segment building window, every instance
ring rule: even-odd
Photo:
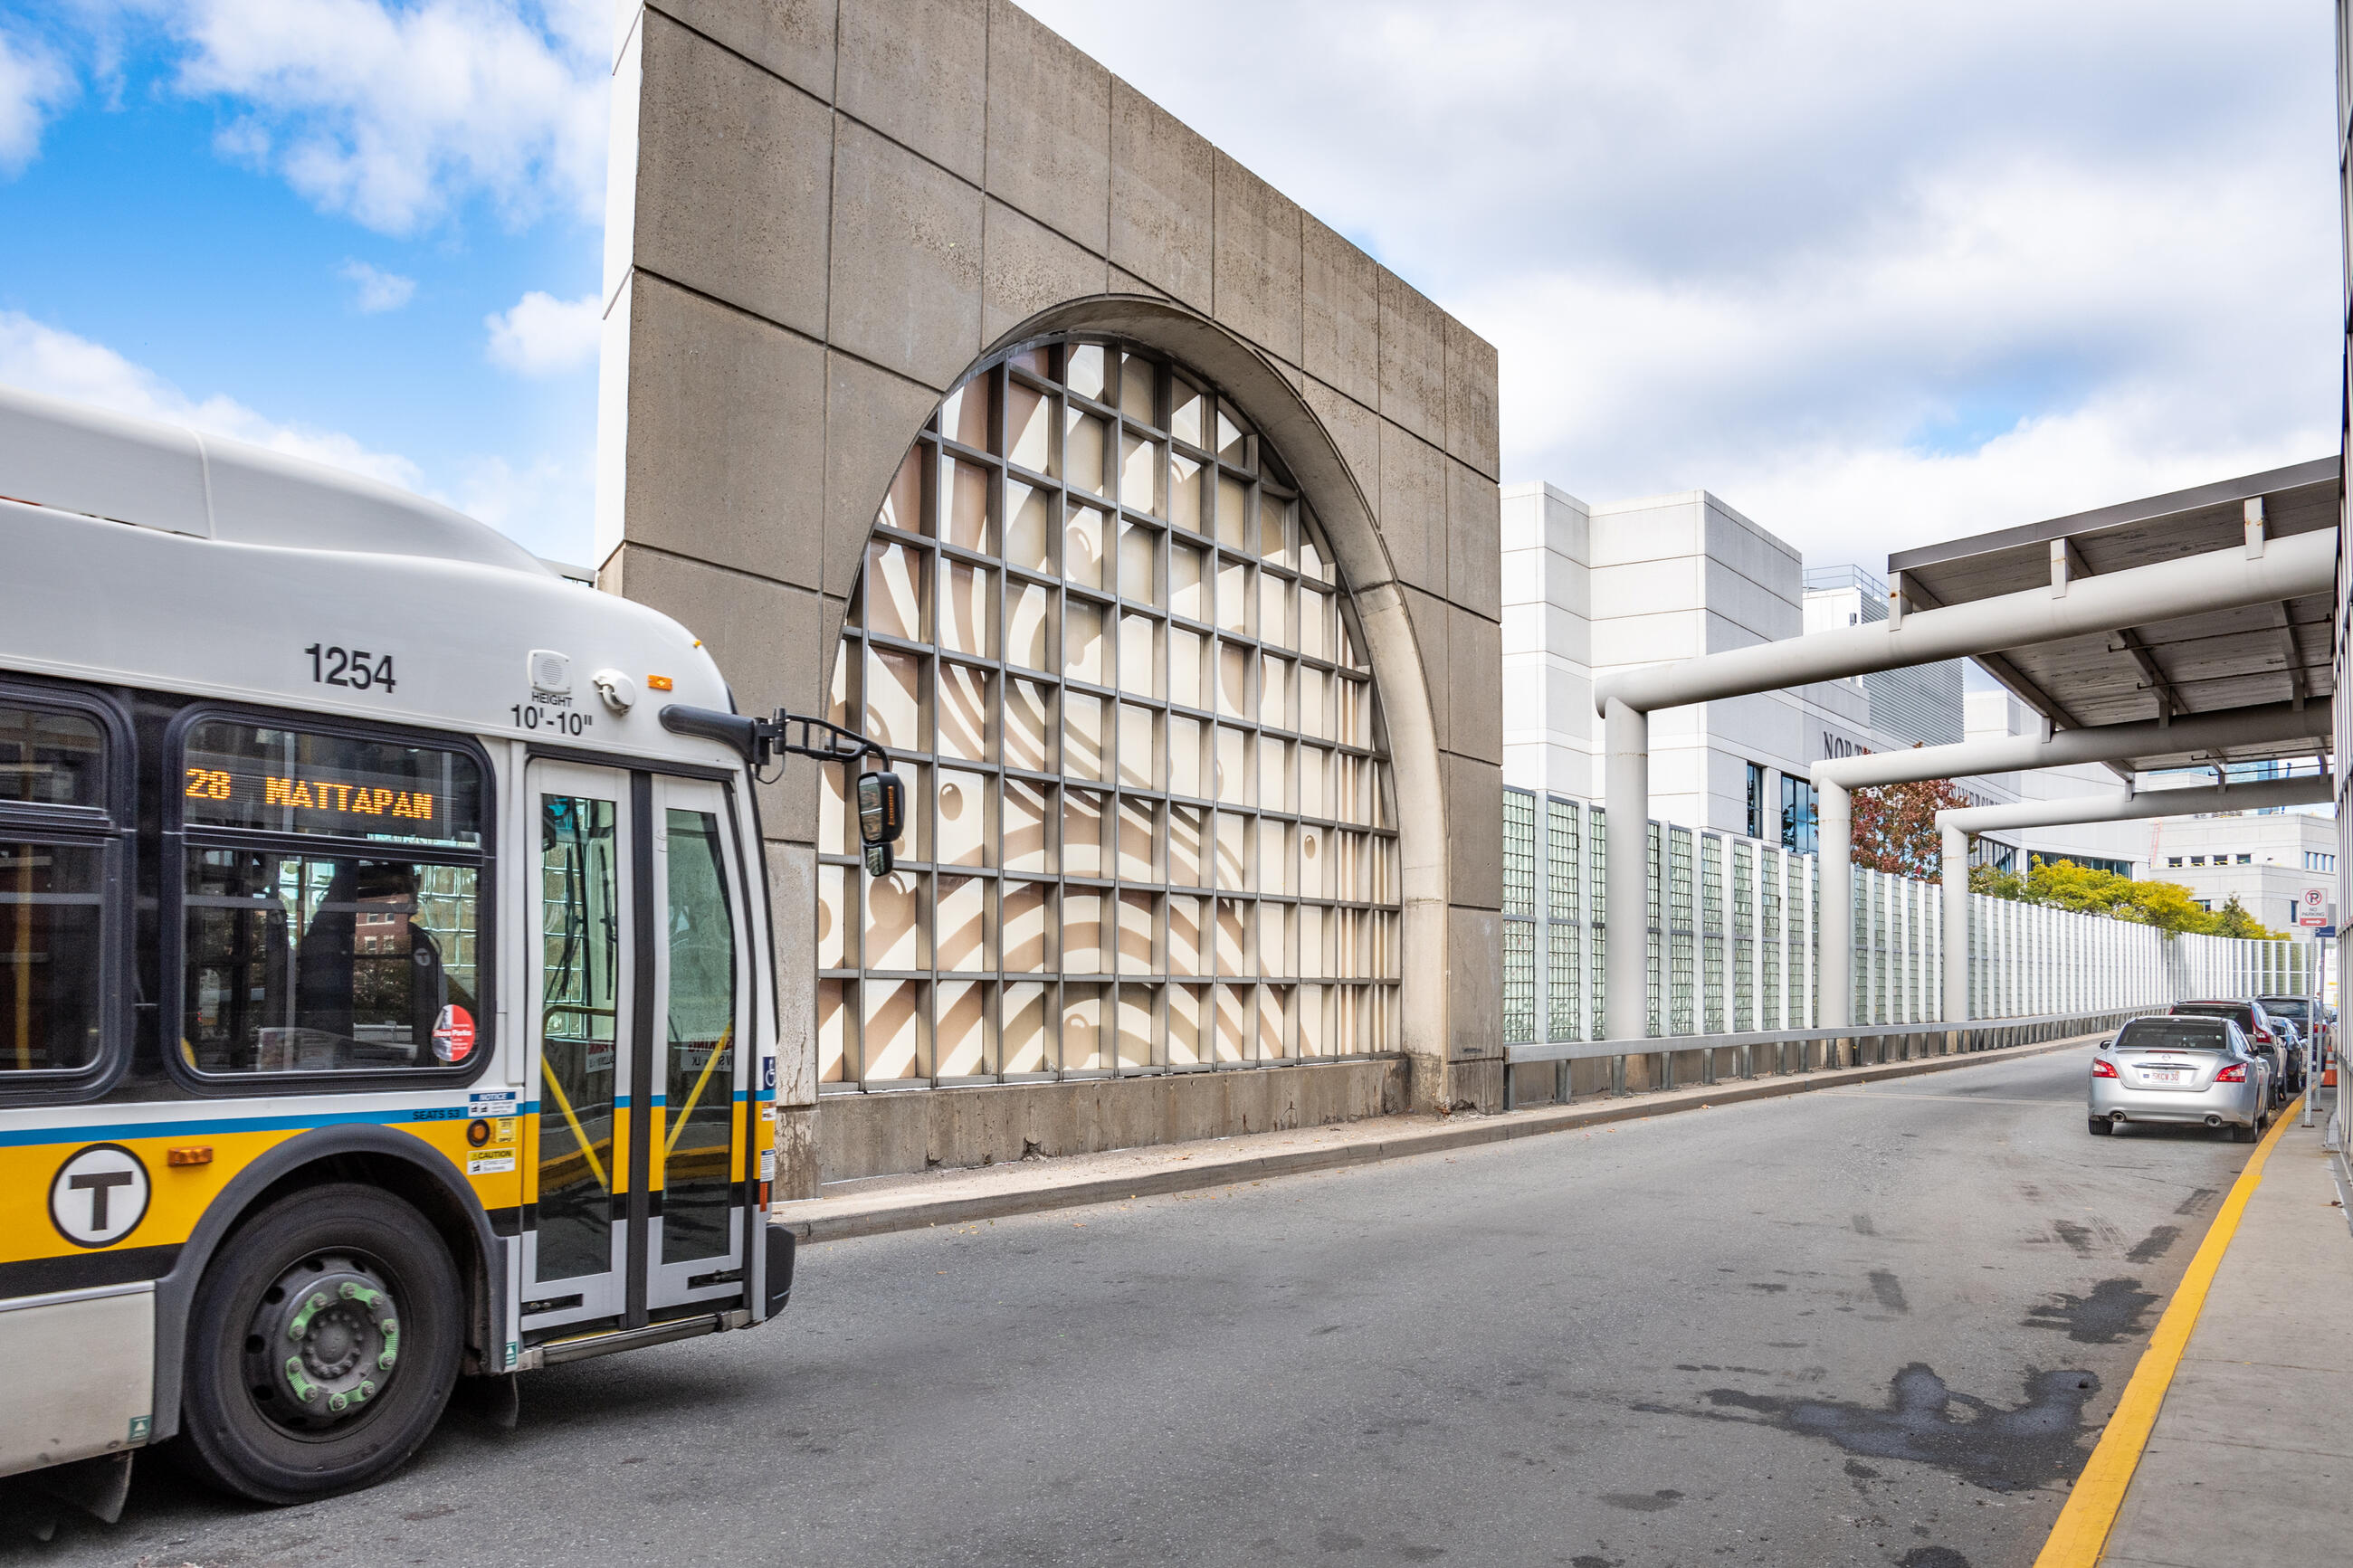
[[[1751,839],[1763,839],[1766,836],[1767,802],[1766,797],[1766,770],[1762,765],[1752,763],[1746,764],[1746,834]]]
[[[2178,856],[2168,858],[2168,865],[2171,868],[2181,868],[2184,863],[2182,858]]]
[[[2030,867],[2065,864],[2129,879],[2132,873],[2132,861],[2121,859],[2069,855],[2046,856],[2038,851],[2030,855]]]
[[[1781,782],[1780,842],[1784,849],[1801,854],[1814,854],[1817,844],[1818,789],[1808,781],[1784,773]]]
[[[879,881],[864,876],[832,769],[820,801],[818,948],[820,1078],[831,1088],[1017,1080],[1331,1058],[1397,1049],[1399,950],[1396,814],[1382,712],[1350,597],[1318,525],[1279,458],[1211,386],[1162,358],[1112,342],[1058,341],[1024,348],[976,373],[949,395],[914,443],[879,510],[831,675],[831,716],[885,745],[910,791],[901,867]]]
[[[2203,867],[2206,863],[2206,858],[2202,856],[2192,856],[2189,863],[2193,867]]]
[[[2252,863],[2253,856],[2249,854],[2242,853],[2236,856],[2236,864],[2245,865]]]

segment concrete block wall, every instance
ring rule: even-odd
[[[1301,479],[1356,595],[1388,717],[1403,824],[1405,1035],[1415,1104],[1484,1099],[1498,1046],[1502,608],[1495,350],[1282,195],[1006,0],[651,0],[624,16],[617,45],[599,430],[598,542],[603,585],[670,612],[707,641],[745,710],[816,709],[876,507],[910,442],[944,392],[994,353],[1045,331],[1099,331],[1138,339],[1187,363],[1234,396]],[[809,934],[815,809],[811,770],[795,769],[763,799],[787,1034],[806,1035],[815,977]],[[781,1067],[783,1190],[810,1191],[823,1159],[813,1043],[795,1038]]]
[[[1092,1152],[1160,1143],[1316,1126],[1401,1113],[1408,1106],[1409,1071],[1402,1058],[1164,1076],[824,1097],[816,1111],[814,1139],[823,1182]]]

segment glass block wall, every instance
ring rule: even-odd
[[[1810,918],[1788,921],[1785,910],[1811,910],[1811,858],[1786,853],[1776,844],[1654,822],[1650,828],[1646,939],[1651,955],[1651,1035],[1656,1037],[1810,1025],[1815,957]],[[1604,977],[1608,929],[1604,809],[1567,797],[1506,788],[1504,807],[1504,1017],[1506,1044],[1604,1039]]]
[[[1398,1049],[1399,901],[1395,805],[1380,701],[1348,592],[1318,525],[1279,457],[1205,378],[1127,343],[1061,338],[1028,345],[976,373],[947,397],[914,443],[879,510],[831,675],[831,717],[881,742],[909,787],[911,822],[892,877],[865,877],[834,768],[821,795],[817,926],[820,1079],[831,1091],[1170,1071],[1356,1056]]]
[[[1814,858],[1740,836],[1651,824],[1646,935],[1651,956],[1651,1037],[1816,1027],[1819,868]],[[2128,922],[1971,895],[1971,1018],[1984,1020],[2153,1005],[2195,996],[2306,992],[2318,971],[2314,943],[2176,937]],[[1608,931],[1602,808],[1568,798],[1504,791],[1504,1044],[1606,1039],[1601,989]],[[1853,1021],[1860,1026],[1937,1023],[1942,1016],[1942,906],[1937,886],[1855,868]],[[1659,1009],[1663,952],[1667,1015]]]

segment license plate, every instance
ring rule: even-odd
[[[2168,1069],[2145,1069],[2141,1071],[2144,1081],[2162,1083],[2177,1083],[2183,1080],[2185,1073],[2179,1070]]]

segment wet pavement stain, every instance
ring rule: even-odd
[[[2177,1215],[2193,1217],[2213,1203],[2218,1194],[2218,1189],[2200,1187],[2192,1191],[2174,1211]]]
[[[1896,1568],[1971,1568],[1968,1561],[1962,1553],[1947,1547],[1930,1546],[1909,1550],[1897,1563]]]
[[[2051,1222],[2052,1232],[2079,1256],[2088,1257],[2092,1250],[2094,1236],[2090,1228],[2069,1221],[2054,1220]]]
[[[1873,1294],[1883,1308],[1896,1314],[1908,1314],[1908,1305],[1899,1279],[1893,1272],[1882,1269],[1870,1271],[1869,1278]]]
[[[2073,1342],[2089,1344],[2115,1344],[2128,1337],[2138,1338],[2142,1316],[2159,1298],[2141,1289],[2139,1279],[2116,1278],[2098,1281],[2088,1297],[2058,1292],[2052,1303],[2031,1308],[2021,1326],[2065,1331]]]
[[[2174,1226],[2161,1225],[2154,1227],[2143,1240],[2134,1245],[2126,1254],[2126,1260],[2136,1264],[2149,1263],[2163,1256],[2181,1236],[2181,1228]]]
[[[1643,1512],[1658,1512],[1673,1507],[1685,1495],[1678,1490],[1667,1489],[1650,1493],[1620,1493],[1601,1494],[1600,1500],[1619,1508]]]
[[[2084,1455],[2078,1449],[2084,1405],[2101,1386],[2090,1371],[2031,1372],[2024,1377],[2024,1401],[2005,1410],[1973,1395],[1956,1393],[1926,1363],[1913,1363],[1894,1376],[1885,1405],[1877,1408],[1848,1402],[1754,1394],[1736,1389],[1706,1390],[1703,1395],[1723,1414],[1638,1405],[1644,1413],[1693,1415],[1706,1419],[1749,1421],[1826,1439],[1855,1456],[1928,1464],[1989,1491],[2006,1492],[2039,1488],[2076,1470]],[[1756,1418],[1731,1415],[1729,1409],[1756,1412]]]

